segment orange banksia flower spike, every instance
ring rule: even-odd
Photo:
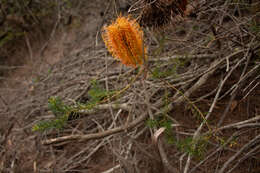
[[[112,55],[114,57],[121,60],[122,63],[128,66],[136,67],[138,65],[142,65],[147,58],[146,52],[146,48],[144,47],[143,40],[143,32],[140,27],[138,23],[134,19],[130,19],[130,17],[127,17],[119,16],[111,25],[107,26],[106,25],[103,29],[102,37],[108,50]]]

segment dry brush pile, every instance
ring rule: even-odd
[[[260,171],[259,153],[260,149],[260,88],[259,83],[260,73],[260,43],[259,2],[253,1],[196,1],[196,7],[185,6],[177,1],[158,1],[133,2],[130,10],[143,26],[145,50],[147,48],[148,56],[143,68],[135,68],[123,66],[110,55],[104,47],[96,49],[92,47],[73,55],[69,55],[43,74],[39,75],[31,85],[20,90],[8,91],[18,94],[11,104],[5,102],[4,95],[0,97],[4,107],[1,113],[9,116],[10,120],[6,129],[1,131],[1,151],[0,170],[4,172],[21,168],[41,172],[100,172],[104,173],[117,172],[163,172],[183,173],[200,172],[246,172],[255,173]],[[162,16],[163,24],[159,23],[160,19],[152,21],[153,9],[161,8],[164,13],[172,16]],[[185,13],[186,8],[192,8],[192,12]]]

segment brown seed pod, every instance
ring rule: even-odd
[[[143,0],[143,7],[141,13],[140,20],[139,18],[140,25],[148,27],[155,28],[161,27],[169,23],[173,19],[177,16],[185,16],[185,12],[188,2],[187,0]]]

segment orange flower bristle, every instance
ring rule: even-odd
[[[119,16],[112,24],[108,26],[103,28],[103,30],[102,37],[108,50],[112,55],[114,57],[121,60],[122,63],[128,66],[136,67],[137,64],[142,65],[144,60],[147,58],[146,52],[146,48],[144,47],[143,46],[143,32],[140,27],[136,20],[133,20],[128,17]]]

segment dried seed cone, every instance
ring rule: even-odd
[[[108,50],[112,55],[114,57],[121,60],[122,63],[128,66],[136,67],[138,65],[142,65],[147,58],[146,51],[146,49],[143,44],[143,33],[139,25],[136,21],[137,20],[131,20],[130,17],[125,17],[119,16],[112,24],[106,27],[106,25],[103,29],[102,37]]]
[[[188,4],[188,0],[159,0],[155,1],[149,0],[143,0],[143,5],[144,7],[141,12],[140,22],[142,26],[148,26],[146,27],[156,28],[161,27],[168,24],[172,19],[177,18],[175,17],[179,15],[181,16],[185,16],[185,11]]]

